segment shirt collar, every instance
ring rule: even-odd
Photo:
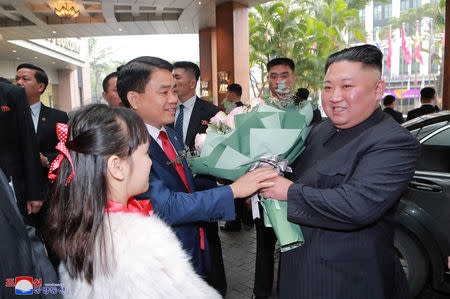
[[[37,102],[37,103],[30,105],[31,113],[32,111],[33,116],[37,116],[40,112],[41,108],[41,104],[42,105],[40,101]]]
[[[328,122],[328,128],[327,132],[323,136],[323,145],[333,136],[338,132],[339,132],[345,136],[356,136],[363,132],[377,123],[381,121],[384,115],[380,107],[378,107],[367,119],[356,125],[350,128],[346,129],[339,129],[334,126],[330,119]]]
[[[184,107],[186,109],[192,109],[195,104],[196,98],[197,98],[195,94],[194,96],[189,99],[183,103],[179,101],[178,100],[178,105],[179,107],[182,103]]]
[[[158,140],[158,139],[160,132],[161,131],[165,131],[165,129],[163,125],[161,129],[159,129],[151,125],[145,123],[147,130],[151,136],[154,140]]]

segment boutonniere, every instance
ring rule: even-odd
[[[201,123],[203,125],[208,125],[208,121],[204,120],[202,120]]]
[[[192,164],[192,161],[194,158],[199,156],[199,152],[195,150],[193,151],[191,151],[189,147],[186,144],[184,147],[184,150],[180,151],[178,151],[178,154],[175,160],[171,160],[165,164],[169,165],[173,165],[175,168],[177,164],[182,164],[182,162],[184,159],[190,168]]]
[[[8,106],[1,106],[1,109],[3,112],[10,111],[10,107]]]

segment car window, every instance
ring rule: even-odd
[[[427,140],[422,144],[430,145],[434,145],[441,146],[450,147],[450,128],[448,128],[438,133]]]
[[[416,168],[418,170],[433,171],[450,173],[450,128],[448,128],[438,133],[429,139],[422,143],[422,150],[421,155],[417,163]]]
[[[414,136],[419,140],[426,136],[432,132],[448,124],[448,120],[432,124],[419,128],[412,130],[411,133]]]

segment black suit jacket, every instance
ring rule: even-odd
[[[50,164],[55,159],[59,152],[55,147],[59,141],[56,132],[56,123],[67,123],[68,119],[67,113],[63,111],[48,107],[42,104],[39,117],[36,135],[38,143],[39,151],[48,158]],[[50,185],[50,181],[48,178],[48,173],[49,169],[46,167],[41,167],[41,182],[43,186],[45,193],[44,197],[48,197],[48,193]]]
[[[13,204],[14,198],[12,191],[2,171],[0,169],[0,233],[2,240],[0,243],[0,253],[2,260],[0,267],[0,278],[3,285],[0,288],[0,298],[11,298],[15,297],[15,287],[5,287],[6,279],[13,279],[17,276],[26,276],[37,277],[33,259],[31,242],[27,234],[25,226],[21,217],[16,208]],[[39,298],[39,296],[35,295],[31,298]]]
[[[325,298],[329,299],[392,298],[410,298],[406,278],[394,249],[395,207],[413,175],[415,163],[420,153],[420,145],[411,134],[378,108],[367,120],[349,129],[337,130],[329,119],[315,126],[308,137],[305,150],[295,163],[293,176],[294,184],[289,187],[288,196],[288,220],[301,225],[305,241],[305,245],[281,254],[280,298]]]
[[[23,88],[10,84],[0,82],[0,167],[4,172],[7,178],[13,177],[14,186],[19,208],[24,215],[26,214],[26,201],[41,200],[40,171],[41,171],[38,146],[31,117],[29,105]]]
[[[387,107],[382,111],[390,115],[400,124],[404,122],[404,119],[402,113],[393,109],[389,107]]]
[[[207,128],[208,128],[208,124],[210,120],[216,113],[220,111],[220,108],[210,102],[201,99],[197,97],[190,119],[186,137],[185,144],[192,150],[194,150],[195,140],[196,134],[201,133],[205,133]]]
[[[439,110],[439,108],[430,104],[425,104],[420,107],[412,110],[407,113],[407,120],[410,120],[423,115],[438,112]]]

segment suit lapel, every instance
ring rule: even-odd
[[[41,104],[41,107],[39,116],[38,120],[37,133],[38,145],[40,145],[43,137],[43,132],[45,127],[46,127],[48,119],[48,108],[43,104]]]
[[[159,163],[163,169],[169,172],[172,179],[176,180],[177,185],[184,186],[184,183],[175,168],[171,163],[163,150],[159,145],[155,139],[150,136],[151,140],[149,148],[149,155],[154,163]],[[167,134],[171,142],[174,146],[176,151],[178,152],[181,150],[177,147],[177,143],[174,140],[172,133],[167,129]],[[183,161],[183,167],[188,178],[188,182],[190,189],[193,184],[193,180],[192,183],[191,182],[192,175],[189,176],[186,170],[187,166]],[[187,193],[187,188],[186,191]]]
[[[184,157],[181,159],[183,168],[185,172],[189,187],[192,192],[194,192],[195,188],[192,173],[187,163],[185,158]],[[182,142],[178,140],[178,139],[175,134],[171,130],[167,130],[168,137],[175,149],[177,153],[184,151],[184,148],[181,147]],[[184,186],[184,184],[181,179],[177,173],[178,176],[183,184]]]

